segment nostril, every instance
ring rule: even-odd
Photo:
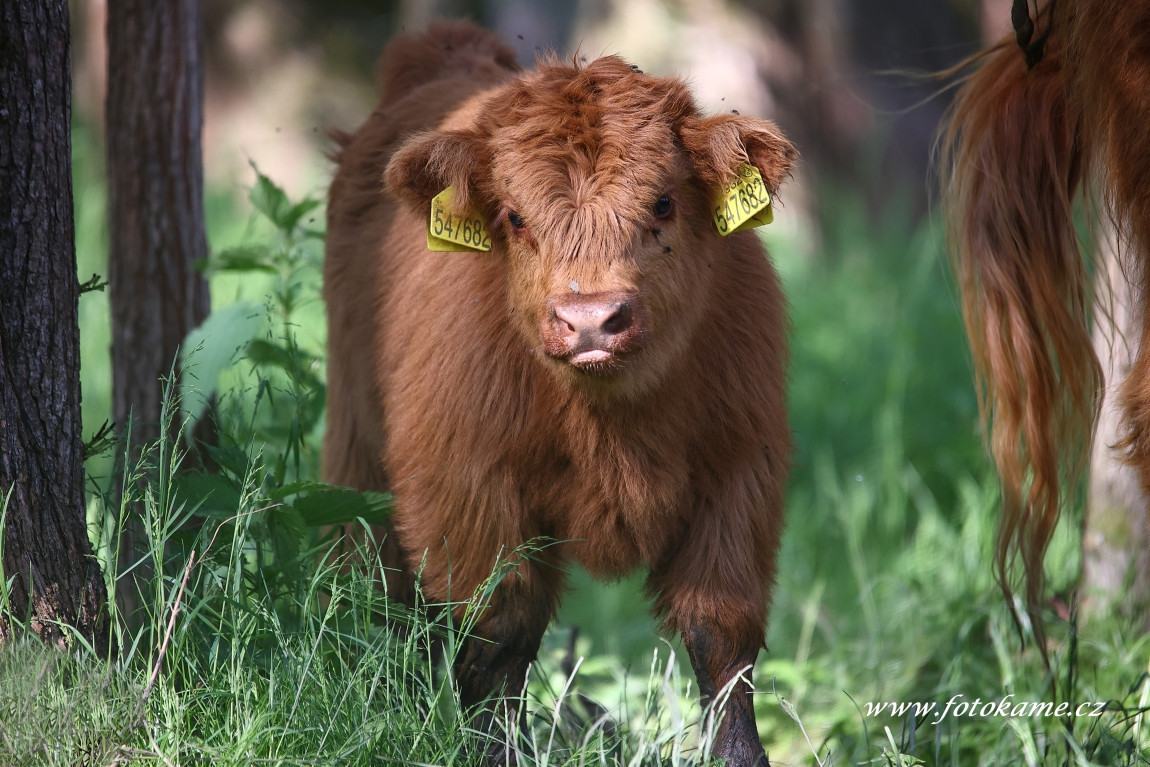
[[[616,305],[613,313],[604,320],[601,326],[603,332],[610,335],[616,335],[624,332],[631,327],[633,320],[633,313],[629,303],[623,302]]]
[[[575,321],[570,315],[569,311],[565,309],[552,309],[552,322],[557,330],[561,333],[576,335],[580,332]]]

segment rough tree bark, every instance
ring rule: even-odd
[[[86,533],[80,405],[78,304],[71,180],[69,18],[67,0],[6,0],[0,4],[0,181],[0,501],[9,497],[3,529],[3,566],[5,578],[11,578],[10,608],[17,621],[29,616],[28,627],[45,641],[62,648],[72,645],[73,637],[63,626],[70,626],[103,653],[109,643],[105,585]],[[15,628],[0,614],[0,642],[12,637]]]
[[[162,390],[157,380],[168,374],[183,337],[206,318],[210,308],[207,282],[193,266],[207,255],[203,208],[201,18],[199,0],[176,0],[162,4],[151,0],[110,0],[108,7],[108,44],[107,153],[110,245],[109,294],[112,312],[113,406],[115,422],[123,427],[132,413],[134,443],[158,437]]]
[[[108,55],[108,90],[106,108],[107,163],[109,191],[109,293],[112,319],[113,417],[120,430],[131,424],[131,444],[141,446],[159,437],[163,389],[159,380],[169,375],[179,347],[187,333],[205,319],[210,309],[207,281],[193,266],[208,253],[204,226],[202,145],[203,83],[200,0],[109,0],[107,31]],[[140,514],[133,512],[125,522],[120,545],[121,572],[143,554],[146,543]],[[132,619],[140,586],[151,581],[151,572],[143,565],[131,570],[136,589],[127,585],[116,593],[121,612]]]

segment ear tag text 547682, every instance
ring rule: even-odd
[[[756,167],[743,163],[737,170],[738,175],[735,181],[726,187],[715,205],[714,221],[720,235],[726,236],[731,233],[769,224],[773,221],[773,210],[770,197],[759,171]]]
[[[491,250],[491,242],[483,218],[472,209],[463,216],[453,213],[451,204],[454,192],[453,187],[449,186],[432,199],[427,238],[428,250],[440,252],[487,251]]]

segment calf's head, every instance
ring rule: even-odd
[[[714,283],[728,249],[714,227],[715,202],[743,162],[757,167],[772,195],[789,172],[796,152],[771,122],[734,115],[703,117],[682,81],[645,75],[616,57],[604,57],[584,66],[568,66],[554,60],[494,91],[438,130],[414,135],[395,153],[385,173],[388,189],[426,215],[433,197],[450,185],[454,190],[454,205],[459,212],[473,211],[485,220],[493,246],[491,252],[466,256],[501,260],[506,275],[509,315],[527,341],[557,374],[572,384],[617,396],[632,396],[649,389],[689,350],[708,306],[725,299]]]

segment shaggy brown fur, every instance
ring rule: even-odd
[[[667,630],[681,632],[704,695],[711,696],[753,663],[762,644],[783,519],[782,497],[791,451],[785,414],[786,318],[779,281],[754,232],[719,237],[712,222],[713,202],[741,162],[755,165],[773,193],[789,173],[796,153],[771,122],[732,115],[704,118],[682,81],[645,75],[613,56],[575,67],[547,58],[532,72],[519,72],[504,44],[473,25],[455,22],[394,41],[384,56],[381,105],[340,150],[330,199],[325,284],[330,340],[328,429],[323,456],[326,480],[355,487],[394,490],[396,532],[408,567],[423,566],[422,587],[430,600],[467,597],[491,572],[498,558],[540,535],[561,542],[523,560],[500,583],[477,631],[490,642],[471,641],[456,665],[463,701],[474,705],[500,686],[517,693],[563,589],[565,563],[576,560],[597,576],[614,578],[641,566],[649,570],[648,588]],[[424,246],[430,200],[452,184],[458,209],[472,208],[485,219],[494,246],[488,253],[432,253]],[[746,683],[737,681],[718,734],[716,754],[736,765],[765,764]]]
[[[1003,483],[1003,515],[996,552],[997,572],[1008,597],[1014,583],[1012,563],[1021,556],[1025,598],[1032,615],[1043,595],[1043,558],[1061,509],[1082,473],[1100,405],[1103,376],[1087,329],[1096,292],[1080,251],[1071,215],[1072,201],[1092,180],[1098,181],[1124,238],[1125,271],[1145,303],[1150,285],[1147,259],[1150,242],[1150,1],[1075,0],[1040,4],[1034,39],[1048,33],[1040,60],[1030,69],[1013,36],[983,55],[981,68],[963,85],[945,133],[944,193],[985,416],[993,422],[990,443]],[[1144,312],[1137,358],[1121,390],[1125,432],[1120,448],[1150,491],[1150,312]]]

